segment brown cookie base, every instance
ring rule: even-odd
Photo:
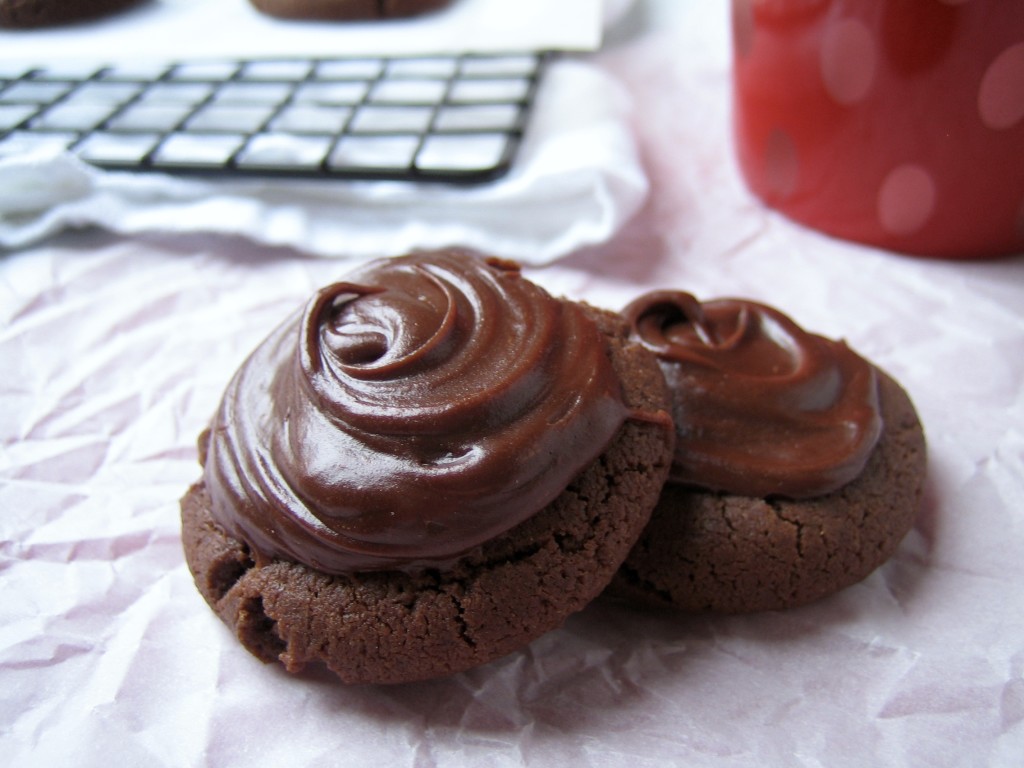
[[[280,18],[314,20],[362,20],[407,17],[438,10],[450,4],[452,0],[251,0],[252,5],[263,13]]]
[[[658,497],[670,465],[674,438],[671,427],[630,419],[604,453],[550,505],[497,540],[473,549],[449,572],[430,571],[418,576],[391,571],[330,576],[303,565],[278,560],[265,567],[254,566],[245,544],[228,536],[210,515],[210,501],[203,483],[193,486],[181,502],[185,556],[200,593],[250,652],[266,662],[280,660],[289,671],[299,671],[309,662],[323,662],[346,683],[395,683],[426,679],[456,673],[515,651],[558,625],[602,592],[639,536]],[[670,397],[654,356],[626,340],[626,331],[614,314],[592,311],[606,335],[615,368],[623,378],[627,402],[637,410],[667,412]]]
[[[818,498],[802,500],[762,499],[707,492],[667,484],[645,532],[610,586],[607,595],[690,612],[743,613],[780,609],[810,603],[860,581],[888,559],[912,525],[920,507],[926,467],[926,446],[922,427],[910,398],[895,381],[880,372],[879,379],[884,432],[862,475],[839,490]]]
[[[0,0],[0,27],[25,28],[52,26],[95,18],[124,9],[139,2],[139,0]]]

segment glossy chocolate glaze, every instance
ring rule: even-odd
[[[725,299],[701,303],[688,293],[665,291],[645,294],[623,310],[634,337],[658,356],[674,398],[674,415],[678,437],[672,472],[672,481],[712,490],[753,497],[782,496],[804,498],[825,494],[846,484],[861,472],[882,430],[874,368],[845,345],[807,332],[777,310],[747,300]]]
[[[281,557],[330,573],[388,569],[415,570],[448,565],[462,553],[506,531],[546,506],[606,447],[629,415],[601,333],[577,305],[554,298],[521,276],[517,265],[455,249],[371,262],[318,293],[302,311],[273,332],[240,369],[229,385],[211,427],[204,475],[218,523],[249,545],[258,563]]]

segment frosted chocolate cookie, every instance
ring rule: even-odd
[[[138,0],[0,0],[0,27],[26,28],[52,26],[95,18],[118,11],[131,5],[137,4]]]
[[[263,13],[282,18],[314,20],[367,20],[371,19],[407,17],[438,10],[451,4],[452,0],[251,0],[253,6]]]
[[[201,594],[253,655],[296,672],[309,662],[323,662],[346,683],[396,683],[453,674],[521,648],[588,603],[607,585],[641,533],[668,473],[674,443],[668,390],[655,357],[630,339],[620,316],[554,297],[522,276],[516,265],[454,249],[372,262],[323,290],[267,338],[237,372],[200,444],[203,477],[182,500],[183,541],[187,560]]]
[[[634,338],[657,355],[673,395],[677,442],[670,478],[645,532],[617,576],[609,593],[694,612],[749,612],[778,609],[809,603],[862,580],[888,558],[914,523],[922,499],[926,453],[923,429],[909,397],[894,380],[853,352],[845,344],[807,333],[779,311],[753,302],[729,299],[700,303],[687,293],[657,292],[639,298],[624,311]]]

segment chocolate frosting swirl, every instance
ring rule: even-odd
[[[550,503],[609,443],[629,415],[601,333],[578,305],[555,299],[520,275],[517,265],[453,250],[375,261],[319,292],[303,310],[272,333],[242,366],[229,385],[211,427],[204,474],[216,520],[251,547],[259,563],[281,556],[327,572],[444,567],[469,549],[512,528]]]
[[[688,293],[665,291],[644,295],[623,310],[634,337],[659,357],[673,396],[678,441],[671,476],[674,482],[745,496],[808,498],[833,491],[855,478],[863,469],[881,431],[875,369],[844,344],[805,332],[788,317],[767,306],[734,298],[700,303]]]

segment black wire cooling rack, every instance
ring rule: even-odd
[[[36,66],[0,62],[0,159],[43,146],[67,149],[88,163],[110,169],[216,175],[400,180],[475,183],[497,179],[509,169],[520,143],[549,51],[407,57],[248,59],[171,63],[125,62],[109,65],[73,62]]]

